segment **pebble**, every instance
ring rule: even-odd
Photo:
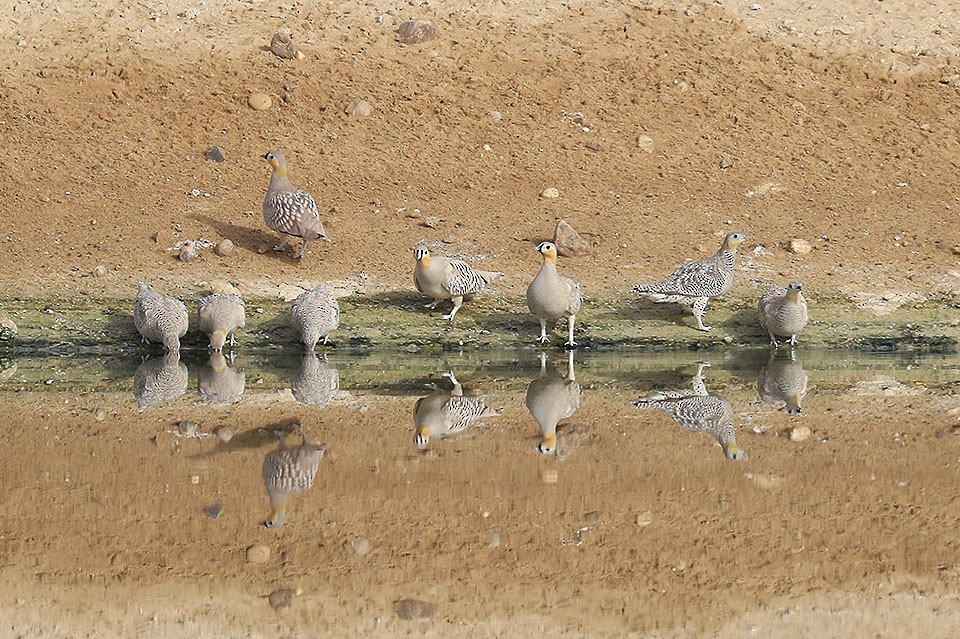
[[[222,257],[232,256],[236,251],[234,243],[228,239],[223,239],[215,246],[214,250],[215,254]]]
[[[646,153],[651,154],[653,150],[654,146],[654,139],[647,135],[640,135],[637,139],[637,147],[642,151]]]
[[[295,590],[286,588],[272,592],[268,597],[268,601],[271,607],[278,613],[284,613],[289,609],[293,602],[294,598],[303,592],[299,589]]]
[[[794,238],[788,242],[787,250],[793,254],[802,255],[809,254],[812,250],[812,246],[810,242],[804,239]]]
[[[247,548],[246,553],[246,558],[249,563],[258,564],[266,563],[269,560],[271,552],[269,547],[264,544],[256,544]]]
[[[578,257],[588,255],[592,252],[592,248],[589,242],[583,239],[571,225],[562,219],[557,222],[554,233],[554,244],[556,245],[559,255],[566,257]]]
[[[810,428],[806,426],[798,426],[790,429],[790,439],[794,442],[804,442],[812,436],[812,432]]]
[[[487,536],[486,543],[489,548],[498,548],[501,544],[501,536],[497,533],[491,533]]]
[[[358,98],[350,102],[346,108],[345,111],[348,115],[360,117],[365,117],[371,115],[373,110],[372,106],[365,100]]]
[[[222,426],[215,429],[215,434],[220,442],[225,443],[229,443],[234,436],[235,432],[232,426]]]
[[[652,511],[648,510],[640,513],[636,516],[636,525],[640,527],[645,527],[651,524],[653,520]]]
[[[494,110],[495,111],[491,111],[487,114],[495,121],[501,121],[503,117],[501,112]]]
[[[173,234],[169,231],[163,230],[159,230],[154,233],[152,237],[155,242],[159,245],[164,245],[162,246],[170,245],[173,241]]]
[[[104,422],[107,416],[107,411],[102,408],[98,408],[94,410],[93,415],[94,419],[98,422]]]
[[[183,262],[189,262],[194,260],[199,256],[192,242],[185,242],[180,250],[179,256],[179,260]]]
[[[191,436],[197,434],[198,427],[196,423],[189,421],[184,420],[184,421],[179,422],[178,427],[180,434],[186,436]]]
[[[603,145],[599,142],[595,141],[591,141],[586,143],[586,148],[596,152],[600,152],[604,150]]]
[[[346,545],[348,551],[352,556],[357,558],[366,556],[370,552],[372,547],[370,542],[364,538],[360,538],[349,541]]]
[[[250,108],[256,111],[267,111],[272,105],[272,100],[269,95],[261,93],[253,93],[248,98],[247,103]]]
[[[0,339],[9,339],[18,334],[18,328],[15,322],[7,316],[0,316]]]
[[[103,265],[98,265],[92,270],[92,275],[96,277],[104,277],[107,273],[107,268]]]
[[[287,34],[278,32],[271,38],[270,48],[271,52],[282,59],[294,59],[298,58],[297,54],[298,52],[293,40],[292,34]]]
[[[429,602],[412,599],[405,599],[394,602],[394,610],[399,618],[406,620],[419,621],[425,621],[431,619],[435,614],[436,610],[436,606]]]
[[[415,44],[434,39],[438,34],[438,28],[429,20],[411,19],[401,24],[397,30],[398,39],[405,44]]]
[[[550,187],[541,192],[540,197],[547,199],[555,199],[559,197],[560,193],[558,189],[553,187]]]
[[[206,150],[204,155],[206,159],[211,160],[215,162],[221,162],[225,161],[225,153],[223,148],[219,146],[212,146]]]

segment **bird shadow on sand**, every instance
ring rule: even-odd
[[[257,254],[271,255],[290,263],[300,263],[300,260],[294,259],[291,250],[291,245],[296,245],[300,240],[296,238],[290,238],[286,250],[279,254],[271,250],[261,253],[263,246],[273,247],[279,243],[279,236],[271,232],[258,228],[243,226],[217,219],[210,216],[197,213],[193,213],[189,217],[199,222],[206,224],[214,229],[222,238],[229,239],[238,247]]]

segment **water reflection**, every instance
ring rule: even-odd
[[[161,402],[174,400],[180,396],[186,391],[188,383],[188,371],[186,366],[180,362],[179,351],[170,351],[161,358],[152,358],[145,361],[137,368],[134,375],[133,392],[141,412],[147,408]]]
[[[262,477],[269,500],[271,511],[269,518],[263,522],[264,527],[272,528],[280,526],[284,521],[287,501],[291,496],[308,490],[312,485],[321,460],[328,447],[326,443],[318,445],[309,443],[301,425],[294,422],[293,428],[301,438],[301,445],[296,447],[286,447],[287,430],[277,431],[280,441],[278,448],[265,456],[262,467]]]
[[[462,386],[452,371],[443,372],[443,377],[448,378],[452,384],[452,389],[448,391],[437,389],[434,393],[420,398],[416,401],[413,412],[413,421],[416,432],[414,442],[418,449],[425,450],[428,446],[431,438],[442,439],[458,434],[482,417],[493,415],[483,396],[465,396]]]
[[[710,363],[700,362],[692,379],[690,389],[660,390],[635,400],[634,405],[640,409],[652,409],[659,410],[673,419],[684,428],[691,431],[708,433],[714,437],[720,445],[727,459],[736,461],[746,459],[749,454],[737,445],[732,406],[722,397],[709,394],[703,375],[704,368],[709,367]]]
[[[203,401],[212,404],[230,404],[240,402],[245,390],[245,374],[243,370],[237,370],[230,366],[228,360],[221,351],[214,351],[210,356],[207,363],[199,369],[198,378],[199,393]]]
[[[335,400],[339,388],[340,378],[338,369],[328,366],[325,354],[321,360],[313,351],[307,351],[301,358],[300,367],[291,379],[291,388],[294,398],[300,403],[322,409]]]
[[[758,378],[757,391],[763,401],[777,408],[786,407],[788,415],[799,415],[801,411],[801,403],[807,392],[808,375],[796,359],[795,352],[792,348],[788,356],[781,356],[772,350],[770,359],[766,366],[761,370]]]
[[[574,350],[567,353],[567,365],[565,373],[552,372],[548,373],[546,365],[547,356],[542,351],[539,356],[540,360],[539,377],[532,382],[527,390],[525,404],[540,428],[543,441],[535,447],[539,452],[545,454],[553,454],[558,452],[558,441],[557,428],[559,422],[572,416],[579,408],[581,397],[581,389],[576,379],[574,365]]]

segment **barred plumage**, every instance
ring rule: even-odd
[[[156,342],[162,342],[167,349],[172,352],[178,352],[180,347],[180,339],[187,331],[189,322],[186,306],[180,301],[173,297],[159,295],[154,288],[140,281],[134,304],[133,316],[135,325],[145,343]]]
[[[726,459],[740,460],[748,458],[748,453],[737,445],[732,406],[722,397],[708,394],[702,372],[708,364],[700,364],[692,381],[692,390],[663,390],[635,400],[633,405],[639,409],[652,409],[659,410],[673,419],[688,431],[710,433],[722,447]]]
[[[238,295],[230,294],[212,294],[201,299],[198,308],[198,319],[199,329],[209,336],[210,346],[215,352],[221,350],[225,344],[235,345],[234,332],[245,327],[245,305],[243,301]]]
[[[657,303],[677,303],[690,310],[694,316],[699,330],[709,331],[712,327],[702,324],[708,298],[724,295],[732,286],[736,252],[738,246],[749,239],[746,235],[735,232],[727,234],[718,252],[711,257],[686,263],[680,266],[670,275],[656,283],[636,285],[632,291]]]
[[[320,360],[313,351],[305,353],[302,357],[300,368],[291,380],[291,390],[294,397],[299,403],[322,409],[334,401],[339,390],[339,373],[337,369],[328,367],[325,360]]]
[[[161,358],[155,358],[149,359],[139,365],[134,374],[133,391],[140,412],[160,402],[171,401],[179,397],[186,391],[188,383],[188,368],[180,362],[178,351],[169,351]]]
[[[262,467],[262,478],[270,501],[271,517],[262,524],[269,528],[280,526],[283,522],[287,502],[290,496],[308,490],[312,485],[321,460],[328,447],[327,444],[316,445],[309,443],[301,426],[297,423],[296,427],[302,439],[302,445],[292,448],[287,448],[283,439],[277,449],[266,455]]]
[[[801,415],[801,403],[807,392],[808,376],[800,364],[795,358],[792,349],[788,357],[777,357],[772,354],[776,351],[771,351],[771,358],[758,377],[757,390],[758,394],[763,401],[778,408],[785,407],[788,415]]]
[[[438,391],[417,400],[414,407],[413,420],[416,431],[414,442],[419,449],[426,449],[431,438],[443,439],[461,432],[480,418],[492,415],[484,397],[474,396],[464,396],[462,386],[451,370],[443,375],[451,380],[453,387],[451,391]]]
[[[328,341],[328,335],[339,327],[340,309],[337,301],[329,290],[323,283],[319,283],[315,288],[299,295],[293,302],[291,313],[292,326],[297,332],[302,342],[309,350],[313,351],[318,341],[322,338],[325,345]]]
[[[762,294],[758,304],[758,308],[761,325],[769,333],[771,346],[779,347],[776,336],[789,336],[789,344],[796,345],[796,336],[806,325],[808,321],[808,314],[807,303],[802,294],[802,284],[798,282],[791,282],[786,289],[776,285],[772,285]]]
[[[525,402],[526,406],[540,427],[542,439],[536,450],[548,455],[557,452],[557,427],[560,421],[571,417],[579,408],[581,397],[581,388],[575,376],[573,351],[569,351],[566,376],[547,374],[545,353],[540,354],[540,370],[539,377],[531,383],[527,390]]]
[[[198,373],[198,384],[200,397],[205,402],[213,404],[230,404],[239,402],[245,391],[245,371],[235,369],[230,366],[221,351],[214,351],[210,356],[207,364],[201,367]]]
[[[565,345],[575,348],[574,331],[576,316],[582,304],[582,298],[579,284],[567,277],[560,276],[557,270],[557,248],[552,242],[543,242],[534,248],[542,255],[543,261],[538,273],[527,288],[526,297],[529,309],[539,319],[541,330],[539,342],[547,343],[547,321],[566,317],[568,321],[568,340]]]
[[[302,238],[303,242],[299,252],[293,256],[296,260],[302,257],[309,241],[318,239],[330,242],[320,219],[316,202],[310,194],[292,185],[288,178],[285,158],[278,149],[262,155],[272,167],[272,174],[267,193],[263,203],[263,217],[268,228],[281,234],[281,243],[273,249],[282,252],[286,242],[284,235]]]
[[[422,247],[414,248],[416,263],[413,273],[413,278],[416,289],[434,299],[428,308],[435,308],[439,302],[449,300],[453,301],[453,310],[442,318],[452,321],[465,300],[469,300],[476,294],[484,290],[494,277],[502,276],[502,273],[477,270],[464,261],[440,256],[432,256],[428,248]]]

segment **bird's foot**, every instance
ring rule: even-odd
[[[565,342],[564,347],[569,349],[573,349],[577,348],[577,343],[574,341],[569,341]]]
[[[286,245],[282,243],[278,244],[277,244],[272,247],[272,251],[277,252],[282,252],[286,249]]]
[[[541,344],[545,344],[549,341],[549,337],[545,335],[541,335],[538,339],[538,340]]]
[[[436,308],[439,302],[435,301],[434,302],[424,305],[424,308],[431,309],[431,310]]]
[[[697,329],[702,331],[707,332],[711,331],[713,327],[711,326],[703,325],[702,323],[697,326]]]

